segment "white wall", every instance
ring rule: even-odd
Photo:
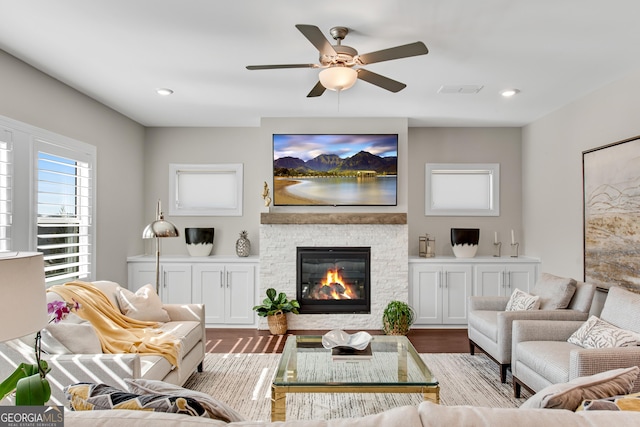
[[[263,181],[271,181],[271,145],[262,140],[260,128],[149,128],[146,133],[145,150],[145,183],[144,208],[146,223],[150,222],[154,219],[157,200],[161,200],[166,219],[174,223],[181,233],[179,237],[162,239],[162,254],[187,254],[184,236],[184,227],[215,227],[213,255],[235,255],[235,244],[241,230],[246,230],[250,241],[252,241],[251,254],[256,256],[259,252],[259,223],[261,208],[264,204],[262,197]],[[168,216],[169,184],[169,163],[192,164],[242,163],[244,173],[243,216]],[[146,254],[153,254],[155,250],[154,241],[146,241],[145,246]]]
[[[510,230],[513,229],[520,244],[520,254],[527,254],[525,236],[522,225],[521,156],[521,128],[409,128],[409,208],[408,212],[409,234],[409,255],[418,256],[418,236],[428,233],[436,238],[436,256],[453,256],[450,241],[450,229],[454,227],[463,228],[480,228],[480,240],[477,256],[493,256],[494,232],[498,232],[502,247],[502,256],[509,256]],[[425,216],[425,163],[500,163],[500,216],[486,217]]]
[[[97,166],[96,241],[97,264],[95,278],[112,280],[127,284],[126,256],[141,253],[143,246],[140,236],[143,228],[142,200],[144,192],[143,183],[143,150],[144,128],[135,122],[35,69],[0,50],[0,115],[93,145],[97,147]]]
[[[542,270],[583,280],[583,238],[582,155],[583,151],[639,135],[640,125],[637,114],[640,95],[640,71],[602,88],[587,96],[523,128],[523,224],[526,231],[527,251],[529,255],[538,256],[542,259]]]

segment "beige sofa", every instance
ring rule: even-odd
[[[64,405],[68,404],[63,391],[64,386],[79,382],[105,383],[120,388],[126,387],[124,378],[140,378],[158,380],[181,386],[196,369],[201,370],[204,358],[206,338],[204,305],[198,304],[178,305],[166,304],[162,306],[168,315],[168,321],[161,323],[159,327],[164,334],[170,334],[181,341],[177,366],[173,366],[165,357],[157,355],[125,354],[103,354],[96,334],[88,333],[86,327],[91,327],[89,323],[83,322],[73,315],[56,325],[50,325],[51,330],[57,332],[53,338],[47,329],[43,330],[43,349],[49,352],[42,357],[48,362],[51,369],[47,376],[53,393],[49,404]],[[35,363],[35,356],[32,344],[34,338],[30,336],[0,344],[0,378],[7,378],[21,362]],[[120,307],[118,300],[119,286],[116,282],[99,281],[91,283],[103,292],[116,306]],[[48,292],[48,301],[63,299],[59,296]]]
[[[291,421],[272,423],[252,421],[227,423],[212,419],[191,417],[177,414],[126,410],[69,412],[65,413],[65,427],[129,427],[194,426],[245,427],[252,426],[275,427],[448,427],[458,426],[491,427],[535,427],[560,425],[564,427],[583,426],[640,426],[640,412],[622,411],[597,411],[575,412],[553,409],[519,409],[487,408],[464,406],[443,406],[424,401],[417,407],[407,406],[393,409],[374,415],[357,418],[330,420]]]

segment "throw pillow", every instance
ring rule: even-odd
[[[537,310],[539,307],[539,301],[540,297],[531,295],[519,289],[515,289],[512,294],[508,302],[506,307],[506,311],[514,311],[533,310]]]
[[[208,413],[210,418],[221,420],[227,422],[232,422],[245,421],[244,417],[225,403],[220,401],[209,395],[204,393],[188,389],[158,380],[134,379],[125,379],[128,388],[131,393],[142,394],[154,394],[173,395],[188,396],[198,401],[205,409]]]
[[[545,310],[566,309],[568,306],[576,290],[577,284],[575,280],[571,278],[566,278],[557,276],[547,273],[542,273],[531,292],[532,295],[540,296],[540,309]]]
[[[600,399],[618,395],[630,393],[632,389],[640,371],[640,367],[635,367],[615,369],[590,376],[576,378],[566,383],[554,384],[543,389],[523,403],[519,408],[539,408],[576,410],[583,400]]]
[[[614,396],[609,398],[594,400],[586,400],[578,407],[576,411],[603,410],[626,411],[640,411],[640,393],[633,393],[633,394]]]
[[[638,345],[637,336],[633,333],[614,326],[600,319],[596,316],[591,316],[582,326],[569,337],[568,342],[585,348],[609,348],[633,346]]]
[[[195,399],[185,396],[173,396],[154,394],[138,395],[114,388],[105,384],[83,383],[77,383],[64,388],[65,395],[69,401],[71,409],[75,411],[94,410],[126,409],[131,410],[142,410],[158,412],[168,412],[196,416],[208,417],[208,413]]]
[[[117,291],[117,297],[120,308],[123,314],[137,320],[147,321],[166,322],[170,321],[169,315],[162,307],[162,302],[152,285],[148,284],[140,288],[134,293],[127,289],[119,287]]]
[[[72,354],[99,354],[103,352],[101,343],[95,330],[89,322],[83,323],[69,323],[49,324],[42,332],[42,345],[46,352],[50,354],[65,354],[64,347]],[[59,348],[60,343],[63,347]]]

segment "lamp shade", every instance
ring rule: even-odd
[[[177,237],[179,233],[176,227],[172,223],[167,221],[163,219],[154,221],[147,225],[143,231],[142,237],[145,239],[154,238]]]
[[[329,90],[338,91],[348,89],[354,85],[357,80],[358,74],[353,68],[345,67],[332,67],[322,70],[319,74],[319,79],[322,86]]]
[[[6,302],[0,310],[0,342],[2,342],[21,337],[34,333],[45,327],[49,320],[47,310],[43,254],[34,252],[14,252],[0,255],[0,290],[5,297]]]
[[[175,237],[179,236],[178,230],[175,225],[170,222],[165,220],[161,208],[161,203],[158,199],[156,210],[156,220],[146,226],[143,231],[142,238],[145,239],[156,238]]]

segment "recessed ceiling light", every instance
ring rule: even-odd
[[[521,91],[518,89],[506,89],[504,90],[503,90],[499,93],[504,97],[511,97],[515,95]]]
[[[167,96],[173,94],[173,90],[166,88],[159,88],[157,89],[156,90],[157,94],[161,95],[162,96]]]

